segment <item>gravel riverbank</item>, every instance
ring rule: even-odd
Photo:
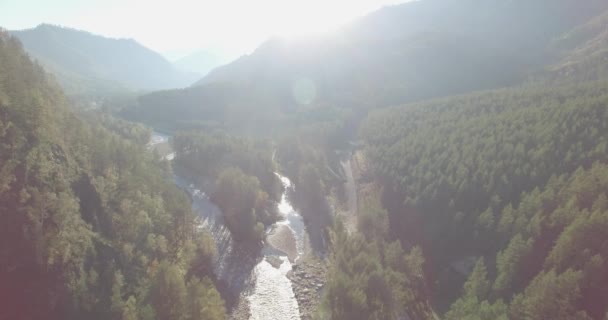
[[[277,227],[269,234],[267,238],[268,244],[274,248],[286,254],[291,262],[294,262],[298,255],[296,244],[296,240],[294,235],[291,229],[286,225],[277,225]]]
[[[292,282],[293,290],[299,305],[300,313],[302,320],[311,320],[320,303],[323,290],[325,286],[327,269],[325,262],[311,254],[299,259],[287,276]]]
[[[242,295],[241,296],[237,305],[234,309],[233,309],[228,318],[230,320],[249,320],[251,315],[249,307],[249,303],[246,297]]]

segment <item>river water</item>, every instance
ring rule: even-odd
[[[260,256],[243,248],[233,241],[230,233],[223,223],[223,216],[219,208],[212,203],[206,194],[184,179],[176,176],[175,181],[176,185],[186,190],[192,197],[192,208],[198,215],[200,219],[200,227],[208,230],[215,240],[218,254],[214,266],[218,278],[224,281],[232,292],[242,293],[249,305],[250,315],[250,320],[264,320],[268,319],[285,320],[300,320],[300,314],[298,304],[293,291],[292,284],[287,275],[292,268],[292,263],[304,254],[305,230],[302,218],[294,209],[288,199],[287,195],[293,187],[289,179],[277,173],[285,188],[281,201],[278,205],[278,210],[284,219],[267,229],[267,233],[270,238],[281,228],[284,233],[286,229],[293,236],[283,237],[278,241],[295,241],[295,259],[290,260],[287,253],[277,249],[266,242]],[[148,147],[152,149],[155,145],[166,143],[169,137],[165,135],[154,133]],[[168,153],[162,157],[171,161],[174,157],[174,153]],[[281,243],[281,247],[291,247],[294,243]],[[271,264],[270,259],[282,261],[278,267],[276,262]]]
[[[283,261],[277,269],[264,259],[257,264],[253,271],[255,279],[254,288],[252,294],[247,297],[249,303],[251,315],[251,320],[264,320],[268,319],[287,320],[300,319],[299,307],[293,291],[291,280],[287,279],[287,273],[293,268],[290,259],[284,255],[280,255],[277,257]],[[287,193],[292,187],[291,183],[288,178],[277,174],[283,183],[285,189],[278,207],[279,211],[285,219],[276,223],[275,229],[285,225],[295,238],[297,254],[295,261],[303,254],[304,248],[304,225],[301,217],[294,209],[287,199]],[[263,251],[265,257],[276,256],[275,250],[267,244]]]

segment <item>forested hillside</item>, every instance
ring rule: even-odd
[[[608,22],[608,11],[598,16],[570,31],[555,40],[551,47],[556,51],[562,53],[559,61],[551,65],[548,69],[548,74],[542,77],[554,82],[570,82],[593,81],[604,80],[608,74],[608,32],[605,27]]]
[[[464,288],[463,296],[454,303],[446,315],[447,319],[477,318],[481,319],[604,319],[608,314],[605,302],[608,297],[606,286],[608,279],[606,262],[608,237],[606,230],[608,220],[608,168],[605,163],[596,163],[587,170],[581,168],[570,175],[553,176],[545,186],[523,194],[520,201],[496,211],[496,218],[480,218],[479,230],[487,234],[486,239],[495,241],[496,256],[492,255],[479,259]]]
[[[406,244],[421,244],[426,260],[425,281],[429,286],[431,303],[449,319],[605,319],[606,280],[604,261],[608,254],[605,249],[607,236],[601,230],[607,188],[604,179],[608,157],[607,141],[608,131],[608,85],[605,81],[606,13],[599,10],[596,16],[552,39],[547,47],[547,65],[532,72],[529,79],[511,88],[472,93],[390,108],[371,112],[360,129],[365,155],[377,181],[383,188],[382,201],[388,212],[391,236]],[[593,2],[579,3],[581,8]]]
[[[603,1],[585,1],[584,6],[573,0],[491,1],[468,0],[464,1],[424,0],[385,8],[353,22],[332,34],[300,40],[273,39],[260,46],[254,53],[217,69],[200,81],[200,85],[216,82],[237,82],[287,95],[298,78],[308,78],[316,84],[320,100],[340,105],[375,107],[480,89],[500,87],[523,79],[548,59],[546,48],[550,41],[608,7]]]
[[[172,184],[166,165],[154,159],[141,143],[150,133],[140,128],[125,129],[128,124],[107,118],[97,124],[81,119],[70,110],[60,89],[24,52],[19,41],[2,31],[0,35],[0,284],[0,319],[224,319],[224,303],[215,287],[211,263],[215,247],[211,238],[197,228],[187,195]]]
[[[195,79],[196,75],[186,73],[178,70],[168,61],[159,54],[143,46],[132,39],[112,39],[92,34],[88,32],[46,24],[41,24],[35,28],[10,32],[22,42],[26,51],[49,71],[55,75],[66,92],[71,95],[104,95],[127,91],[148,90],[156,90],[181,87],[190,85]]]
[[[427,257],[433,258],[429,275],[437,278],[439,287],[435,288],[440,295],[448,295],[457,277],[444,274],[459,261],[467,257],[484,257],[493,260],[513,236],[513,246],[509,251],[498,255],[497,264],[490,264],[490,275],[498,274],[497,294],[502,297],[510,297],[527,286],[529,281],[539,272],[544,258],[563,229],[574,228],[573,220],[562,221],[559,226],[545,226],[547,217],[561,204],[575,205],[567,201],[576,194],[564,193],[552,200],[540,196],[539,188],[562,175],[568,176],[580,168],[590,168],[595,161],[605,162],[608,158],[607,140],[608,130],[607,122],[608,84],[601,82],[557,87],[530,86],[480,93],[387,109],[373,113],[362,127],[361,134],[365,142],[365,152],[375,173],[385,187],[384,202],[390,212],[391,234],[407,243],[421,243]],[[578,304],[580,296],[564,302],[573,310],[583,309],[593,315],[603,312],[595,304],[584,306]],[[587,188],[591,198],[588,211],[595,198],[606,191],[600,185],[591,184]],[[531,248],[536,249],[534,257],[542,262],[518,261]],[[589,235],[588,245],[606,240],[600,235]],[[547,278],[533,283],[529,290],[542,290],[543,281],[552,281]],[[552,272],[547,261],[547,276],[557,277],[568,268]],[[516,268],[526,274],[522,279],[513,279]],[[516,228],[534,228],[534,237]],[[560,319],[569,319],[575,313],[564,313]],[[605,169],[599,165],[591,172],[598,173]],[[532,196],[521,196],[522,192],[531,192]],[[518,316],[523,319],[547,318]],[[478,296],[480,302],[490,296]],[[487,314],[481,319],[494,319]],[[525,250],[515,254],[511,250]]]

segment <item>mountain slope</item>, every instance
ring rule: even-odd
[[[71,94],[123,90],[156,90],[186,86],[191,83],[192,76],[178,71],[165,59],[157,53],[144,47],[131,39],[113,39],[95,35],[87,32],[45,24],[41,24],[37,28],[10,32],[22,42],[25,49],[31,56],[38,60],[50,71],[56,75],[67,92]]]
[[[318,88],[319,98],[341,104],[365,104],[366,96],[373,95],[373,105],[387,105],[426,98],[508,85],[525,78],[532,69],[541,67],[546,57],[545,49],[551,40],[607,8],[608,4],[601,1],[548,0],[484,1],[475,0],[457,1],[423,0],[382,9],[347,26],[332,35],[307,39],[290,41],[275,39],[263,45],[252,54],[226,66],[217,69],[200,81],[200,85],[212,82],[244,82],[255,87],[270,87],[279,91],[287,91],[298,77],[310,78]]]
[[[367,159],[384,190],[383,199],[390,216],[392,234],[406,243],[423,244],[426,255],[430,261],[429,281],[435,281],[436,303],[442,309],[459,294],[461,274],[450,271],[471,257],[485,257],[492,261],[499,252],[506,249],[509,240],[518,234],[510,230],[526,230],[524,243],[530,238],[528,245],[534,245],[538,260],[552,248],[555,233],[569,227],[569,222],[560,221],[565,211],[556,212],[552,219],[559,220],[560,229],[541,230],[547,218],[542,212],[552,212],[553,202],[537,195],[539,189],[559,176],[568,177],[579,168],[588,170],[594,162],[608,162],[607,125],[608,86],[605,81],[584,84],[546,87],[535,85],[471,94],[375,111],[367,119],[361,131]],[[478,297],[493,302],[497,296],[510,297],[520,292],[541,268],[530,256],[525,262],[508,260],[487,265],[492,276],[495,267],[508,278],[498,280],[496,293]],[[591,185],[579,194],[582,209],[591,203],[586,200],[588,192],[606,192]],[[535,199],[534,206],[521,195],[525,192]],[[598,313],[598,306],[587,306],[590,313]],[[519,278],[514,278],[513,264],[517,264]],[[590,244],[606,239],[589,238]],[[511,212],[519,207],[518,215]],[[529,319],[552,318],[546,316]]]
[[[540,72],[557,60],[553,41],[607,9],[608,2],[597,0],[579,1],[575,0],[489,1],[474,0],[458,1],[422,0],[384,8],[358,20],[331,34],[291,40],[276,38],[268,40],[252,53],[224,66],[218,67],[188,90],[166,92],[162,103],[148,99],[141,100],[135,109],[151,123],[164,122],[175,129],[180,123],[193,122],[208,118],[208,110],[213,109],[222,115],[218,122],[230,122],[229,116],[236,114],[269,114],[274,124],[285,115],[316,108],[343,108],[355,111],[356,117],[362,117],[369,109],[394,105],[435,97],[501,87],[516,84]],[[202,100],[195,98],[203,93],[210,98],[218,87],[222,88],[231,87],[234,93],[217,105],[212,98]],[[233,111],[223,114],[224,105],[230,105]],[[175,111],[168,117],[159,116],[169,110]],[[216,94],[225,98],[221,88]]]
[[[86,122],[71,111],[62,92],[40,67],[29,59],[18,40],[0,30],[0,284],[0,319],[155,319],[182,319],[205,310],[210,319],[223,319],[224,305],[212,281],[213,240],[205,232],[196,231],[194,217],[187,195],[167,179],[169,173],[137,139],[139,129],[120,122],[107,124],[112,120]],[[135,139],[126,140],[104,126],[121,128]]]
[[[556,82],[574,82],[602,80],[608,78],[608,29],[605,28],[608,23],[608,12],[605,12],[595,18],[565,34],[554,42],[553,46],[560,55],[558,61],[548,67],[547,73],[544,78],[549,81]]]

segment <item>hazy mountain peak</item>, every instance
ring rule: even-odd
[[[200,77],[207,75],[210,71],[219,66],[229,62],[231,57],[220,50],[208,49],[202,49],[185,56],[174,61],[173,63],[176,68],[184,72],[195,73]]]
[[[131,90],[152,90],[173,88],[187,86],[192,82],[193,77],[174,68],[172,64],[158,53],[129,38],[115,39],[68,27],[44,23],[34,28],[12,32],[23,44],[27,52],[49,70],[56,75],[67,92],[73,94],[85,94]]]

